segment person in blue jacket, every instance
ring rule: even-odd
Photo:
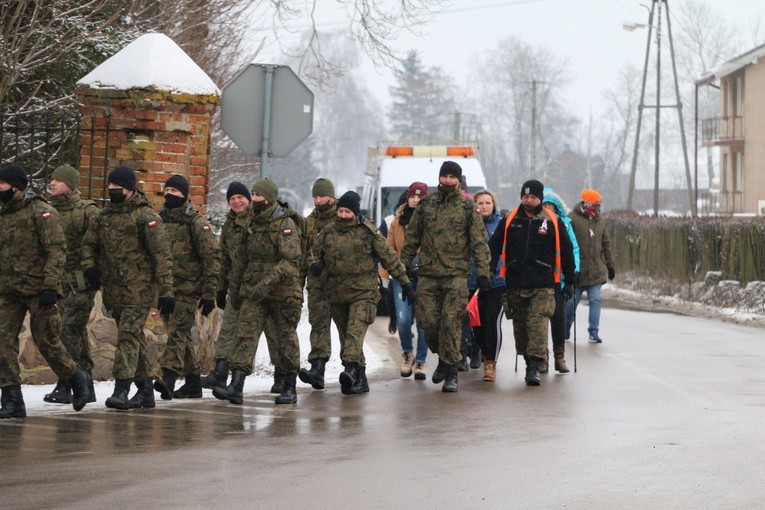
[[[555,370],[561,373],[569,373],[565,358],[565,302],[562,292],[563,287],[566,283],[562,277],[560,286],[555,289],[555,311],[550,320],[550,327],[553,345],[553,351],[555,363]],[[566,213],[568,209],[561,197],[556,194],[552,188],[547,187],[543,189],[544,196],[542,202],[543,207],[550,208],[563,222],[572,242],[575,266],[575,273],[578,277],[580,267],[579,246],[571,224],[571,220]],[[540,366],[540,373],[545,373],[549,371],[549,365],[546,359]],[[578,282],[574,281],[574,286]]]

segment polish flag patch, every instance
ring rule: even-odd
[[[290,229],[287,229],[283,230],[283,235],[288,236],[290,236],[292,234],[292,230]]]
[[[148,223],[148,227],[151,228],[155,228],[157,225],[158,224],[157,221],[151,221]]]
[[[203,231],[206,232],[212,231],[211,230],[211,229],[209,225],[205,225],[203,228]]]
[[[52,216],[50,212],[45,212],[42,214],[42,218],[47,220],[48,219]]]

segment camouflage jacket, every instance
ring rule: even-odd
[[[285,202],[279,202],[279,205],[286,210],[286,215],[293,220],[299,231],[300,242],[301,246],[301,259],[299,265],[300,273],[299,280],[301,288],[307,273],[307,264],[306,264],[308,249],[308,233],[307,219],[300,214],[289,204]]]
[[[409,283],[405,268],[394,250],[371,221],[361,216],[350,223],[333,222],[321,231],[316,241],[310,262],[321,262],[325,267],[320,279],[321,285],[329,302],[338,301],[343,295],[359,293],[353,291],[371,291],[371,295],[377,296],[377,261],[404,285]]]
[[[218,283],[219,261],[219,251],[218,242],[207,221],[198,211],[191,202],[187,201],[185,205],[174,209],[163,208],[160,212],[160,216],[165,224],[173,259],[173,270],[174,292],[200,296],[204,299],[214,299]]]
[[[270,299],[281,300],[292,298],[302,300],[302,287],[299,281],[299,266],[303,256],[299,229],[284,207],[274,203],[262,212],[252,212],[252,220],[242,240],[242,250],[245,266],[239,293],[241,297],[247,297],[252,289],[260,283],[268,289]]]
[[[101,269],[104,301],[108,309],[130,307],[151,308],[157,305],[157,296],[173,296],[172,256],[166,229],[159,216],[152,210],[146,197],[142,192],[136,191],[132,197],[122,203],[108,205],[100,211],[83,238],[82,247],[83,256],[82,265],[83,271],[96,265]]]
[[[44,199],[27,189],[26,194],[17,193],[12,200],[0,207],[0,294],[15,294],[23,296],[35,296],[44,288],[56,289],[60,294],[62,290],[62,281],[66,259],[66,240],[60,215]]]
[[[321,211],[316,208],[310,213],[306,220],[307,224],[307,242],[306,253],[309,254],[311,253],[320,233],[325,227],[334,222],[336,215],[337,206],[335,201],[327,210]],[[308,269],[309,264],[307,255],[306,260],[306,266],[304,269],[307,275],[307,288],[319,287],[317,279],[311,275]]]
[[[67,250],[67,258],[65,266],[65,273],[63,281],[65,293],[70,290],[77,292],[86,290],[87,287],[81,267],[82,252],[81,248],[82,238],[93,221],[99,210],[94,201],[90,200],[83,200],[79,191],[74,191],[64,195],[52,196],[48,198],[49,202],[60,214],[66,238]]]
[[[230,210],[227,215],[219,237],[220,253],[220,267],[217,290],[219,291],[237,293],[239,288],[244,270],[244,260],[242,240],[252,221],[252,207],[251,202],[241,214],[237,214]]]
[[[471,271],[471,257],[474,256],[478,276],[489,277],[489,252],[486,229],[473,201],[462,195],[458,189],[444,191],[440,185],[438,192],[426,195],[415,209],[406,231],[406,239],[401,254],[401,260],[408,268],[419,248],[419,275],[428,277],[469,276]]]

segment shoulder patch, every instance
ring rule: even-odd
[[[204,225],[202,230],[205,232],[210,232],[211,230],[210,226],[208,225]]]
[[[292,233],[292,229],[284,229],[282,232],[283,235],[286,236],[290,236]]]
[[[42,218],[47,220],[48,219],[52,216],[51,213],[46,211],[42,214]]]
[[[148,225],[149,228],[153,228],[157,227],[158,223],[157,221],[153,220],[149,222]]]

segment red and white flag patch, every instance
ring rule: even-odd
[[[48,219],[52,216],[50,212],[45,212],[42,214],[42,218],[47,220]]]
[[[292,230],[290,229],[287,229],[283,230],[283,235],[288,236],[290,236],[292,234]]]
[[[151,221],[148,223],[148,227],[151,228],[155,228],[157,225],[158,224],[157,221]]]
[[[206,232],[212,231],[211,230],[211,229],[209,225],[205,225],[203,228],[203,231]]]

